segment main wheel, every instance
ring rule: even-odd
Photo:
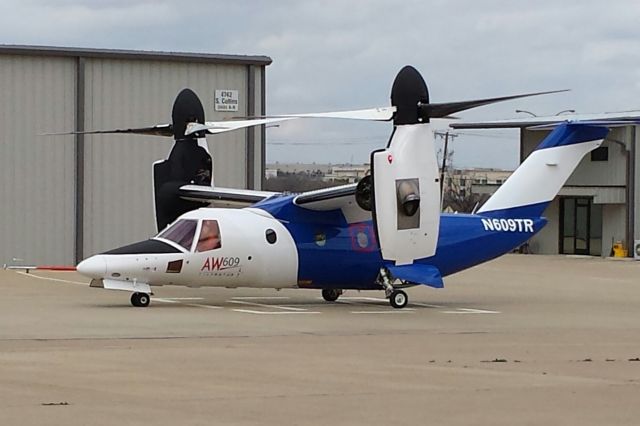
[[[394,308],[399,309],[403,308],[407,305],[408,301],[408,297],[406,293],[404,291],[400,290],[394,290],[391,294],[389,298],[390,305]]]
[[[146,293],[142,293],[136,292],[131,295],[131,304],[136,307],[147,307],[150,303],[150,296]]]
[[[322,297],[323,297],[325,301],[332,302],[336,301],[342,293],[342,291],[338,289],[323,289],[322,292]]]

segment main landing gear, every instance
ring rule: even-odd
[[[150,295],[146,293],[136,292],[131,295],[131,304],[136,307],[147,307],[150,303]]]
[[[326,302],[335,302],[339,297],[339,296],[343,294],[343,290],[339,289],[323,289],[322,292],[322,296]]]
[[[385,268],[381,268],[379,276],[378,281],[385,291],[385,295],[389,302],[392,307],[398,309],[404,308],[408,303],[408,297],[406,293],[402,290],[394,288],[388,273]]]

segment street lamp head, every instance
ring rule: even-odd
[[[537,115],[529,111],[525,110],[516,109],[515,112],[518,113],[525,113],[530,115],[534,117],[537,117]]]

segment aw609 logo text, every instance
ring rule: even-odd
[[[200,271],[220,271],[228,269],[240,267],[240,257],[207,257]]]

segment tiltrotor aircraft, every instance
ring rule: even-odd
[[[430,103],[427,86],[418,71],[408,65],[398,73],[391,90],[391,107],[335,113],[306,114],[212,123],[205,122],[203,106],[193,92],[185,88],[175,100],[172,124],[113,132],[173,135],[176,141],[167,160],[154,164],[155,211],[158,234],[152,238],[89,257],[76,266],[79,273],[92,278],[91,287],[130,291],[133,306],[148,306],[153,287],[166,285],[189,286],[319,289],[326,301],[336,301],[344,290],[383,290],[393,308],[403,308],[409,301],[403,288],[419,285],[443,288],[443,277],[503,255],[527,241],[547,223],[542,214],[585,154],[599,146],[609,131],[605,125],[566,122],[554,124],[555,129],[475,214],[448,214],[440,212],[439,174],[430,119],[447,117],[461,110],[535,94],[449,103]],[[212,162],[203,136],[242,127],[302,117],[318,117],[393,120],[393,131],[387,146],[371,153],[371,175],[355,184],[294,194],[214,187],[212,180]]]

